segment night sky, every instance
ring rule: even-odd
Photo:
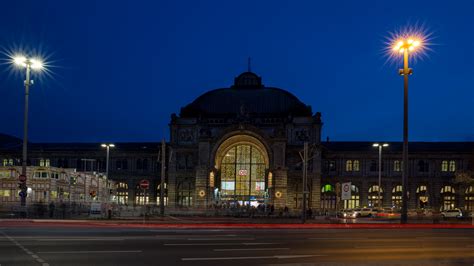
[[[16,49],[36,50],[49,57],[51,75],[36,76],[30,99],[30,140],[38,142],[93,141],[157,141],[168,136],[168,125],[171,113],[179,113],[180,108],[208,90],[232,85],[234,77],[247,70],[247,57],[252,57],[252,71],[260,75],[265,85],[286,89],[317,111],[322,112],[324,141],[328,135],[331,140],[384,140],[397,141],[402,140],[403,80],[398,74],[399,63],[389,62],[383,53],[385,37],[391,32],[411,24],[423,25],[434,37],[427,57],[412,64],[414,75],[410,77],[410,140],[425,141],[474,141],[474,1],[244,1],[63,1],[14,0],[1,2],[0,8],[0,46],[4,53]],[[0,112],[2,116],[0,132],[22,137],[23,97],[22,77],[4,62],[9,58],[2,54],[3,63],[0,67]]]

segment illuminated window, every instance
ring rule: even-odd
[[[221,167],[221,197],[224,199],[232,200],[247,201],[253,197],[263,199],[265,190],[265,182],[266,168],[263,155],[259,149],[254,146],[246,144],[237,145],[228,150],[225,156],[223,157]]]
[[[346,171],[349,172],[353,171],[353,164],[352,160],[347,160],[346,163]]]
[[[472,186],[470,186],[466,188],[465,195],[465,210],[470,211],[474,211],[474,187]]]
[[[429,194],[427,190],[427,186],[423,185],[421,185],[417,188],[416,192],[417,200],[417,208],[423,208],[427,207],[429,199]]]
[[[448,161],[444,160],[443,162],[442,160],[441,167],[441,171],[443,172],[447,172],[448,170]]]
[[[50,159],[45,159],[45,165],[43,166],[47,167],[50,167]]]
[[[454,188],[452,186],[446,185],[441,190],[441,195],[442,205],[441,205],[443,210],[447,210],[454,209],[455,207],[455,205],[456,197]]]
[[[396,185],[392,190],[392,206],[395,207],[401,207],[402,203],[402,197],[403,187],[400,185]]]
[[[128,189],[128,184],[125,182],[120,182],[116,184],[117,188],[118,189]]]
[[[320,206],[321,204],[321,209],[326,210],[335,209],[336,203],[336,195],[333,186],[329,184],[326,184],[322,186],[321,191],[321,201]],[[299,193],[301,193],[300,190]],[[301,206],[296,206],[299,207]]]
[[[14,164],[14,160],[12,159],[3,159],[3,166],[13,166]]]
[[[404,163],[399,160],[395,160],[394,163],[394,171],[396,172],[400,172],[402,168],[402,163]]]
[[[380,205],[382,205],[383,199],[383,189],[381,188],[377,185],[374,185],[370,187],[368,191],[368,204],[370,207],[377,206],[379,202],[379,189],[380,191]]]
[[[136,193],[135,200],[135,204],[138,205],[145,205],[149,203],[149,197],[147,192],[142,190],[137,190]]]
[[[44,159],[40,159],[39,165],[40,167],[44,167],[45,166],[45,162]]]
[[[449,171],[451,172],[455,172],[456,170],[456,162],[454,160],[450,160],[452,161],[449,161]]]
[[[351,199],[349,200],[344,200],[344,208],[346,209],[350,209],[355,208],[360,206],[360,202],[359,189],[357,186],[353,185],[351,187]]]
[[[118,191],[117,194],[117,200],[118,204],[119,204],[123,205],[128,204],[128,191]]]
[[[359,160],[353,160],[353,171],[357,171],[356,172],[360,171],[360,164]]]
[[[164,188],[164,203],[166,207],[168,203],[168,194],[167,183],[165,182],[163,186]],[[161,186],[161,184],[158,184],[157,187],[157,192],[156,197],[157,201],[157,205],[160,205]]]

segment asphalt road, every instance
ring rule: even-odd
[[[474,265],[474,229],[288,229],[182,229],[153,229],[85,227],[78,228],[49,226],[47,227],[8,227],[0,228],[0,265],[123,265],[256,265],[447,265]]]

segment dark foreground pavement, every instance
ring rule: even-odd
[[[63,226],[51,223],[38,226],[33,223],[0,223],[0,265],[175,265],[355,265],[474,265],[474,228],[416,228],[301,228],[297,229],[285,228],[276,229],[255,227],[251,228],[174,228],[152,227],[105,226],[91,224]]]

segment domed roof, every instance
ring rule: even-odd
[[[182,117],[197,117],[201,116],[210,117],[225,116],[242,114],[270,116],[286,116],[290,115],[297,116],[311,116],[312,112],[311,107],[304,104],[295,96],[287,91],[277,88],[263,86],[260,77],[251,72],[245,72],[235,78],[234,85],[229,88],[222,88],[209,91],[198,97],[190,104],[182,108],[180,115]]]

